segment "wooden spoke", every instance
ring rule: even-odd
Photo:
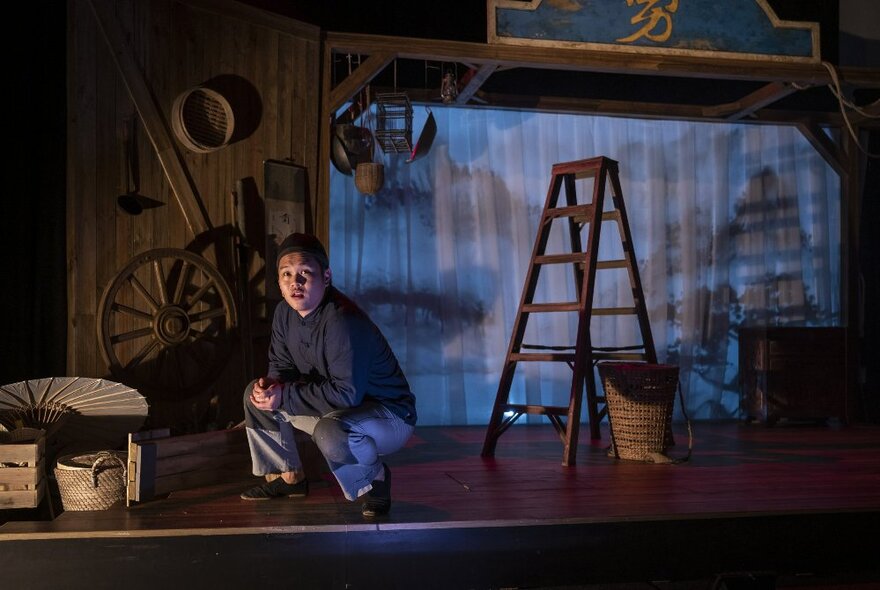
[[[183,298],[185,287],[194,268],[192,264],[185,260],[184,259],[173,298],[172,303],[176,304],[180,304],[183,302]]]
[[[152,261],[152,267],[157,285],[157,288],[159,292],[159,299],[161,304],[164,305],[168,303],[168,293],[166,281],[160,258]]]
[[[124,342],[140,338],[152,336],[153,332],[152,328],[146,327],[148,328],[143,328],[111,336],[109,340],[115,344]]]
[[[208,282],[199,289],[190,300],[187,306],[187,310],[192,308],[196,303],[200,301],[203,296],[210,290],[213,285],[213,282]]]
[[[149,354],[151,352],[159,346],[159,342],[154,339],[142,347],[140,351],[129,360],[125,367],[126,370],[131,370],[142,362]]]
[[[119,303],[113,303],[112,311],[117,311],[123,314],[127,315],[148,321],[151,321],[153,316],[141,310]]]
[[[156,311],[160,306],[135,275],[131,274],[127,279],[135,291],[140,295],[153,311]]]

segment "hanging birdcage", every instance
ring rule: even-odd
[[[403,93],[376,94],[376,121],[375,138],[385,153],[410,153],[412,149],[412,126],[413,110],[407,94]]]

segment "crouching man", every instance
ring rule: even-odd
[[[245,501],[308,495],[308,485],[294,439],[293,427],[311,435],[348,500],[354,501],[363,496],[362,515],[372,517],[388,514],[391,504],[391,471],[379,458],[400,450],[412,435],[417,418],[414,396],[394,354],[380,330],[358,306],[332,285],[332,275],[326,251],[320,241],[312,235],[295,233],[284,239],[278,251],[278,282],[284,300],[275,309],[270,342],[268,375],[252,382],[245,390],[244,401],[246,431],[255,476],[281,475],[240,494]]]

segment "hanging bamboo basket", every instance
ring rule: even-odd
[[[382,163],[368,162],[358,163],[355,172],[355,185],[362,194],[373,195],[381,189],[384,183],[384,166]]]

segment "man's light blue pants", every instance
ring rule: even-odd
[[[253,474],[260,476],[268,474],[302,470],[302,464],[294,438],[294,428],[311,435],[340,485],[346,499],[353,501],[371,489],[371,483],[381,470],[380,457],[400,450],[413,433],[414,427],[375,401],[367,401],[357,407],[333,411],[321,417],[290,415],[285,410],[265,411],[254,407],[250,400],[253,382],[245,389],[244,402],[246,432],[251,454]]]

